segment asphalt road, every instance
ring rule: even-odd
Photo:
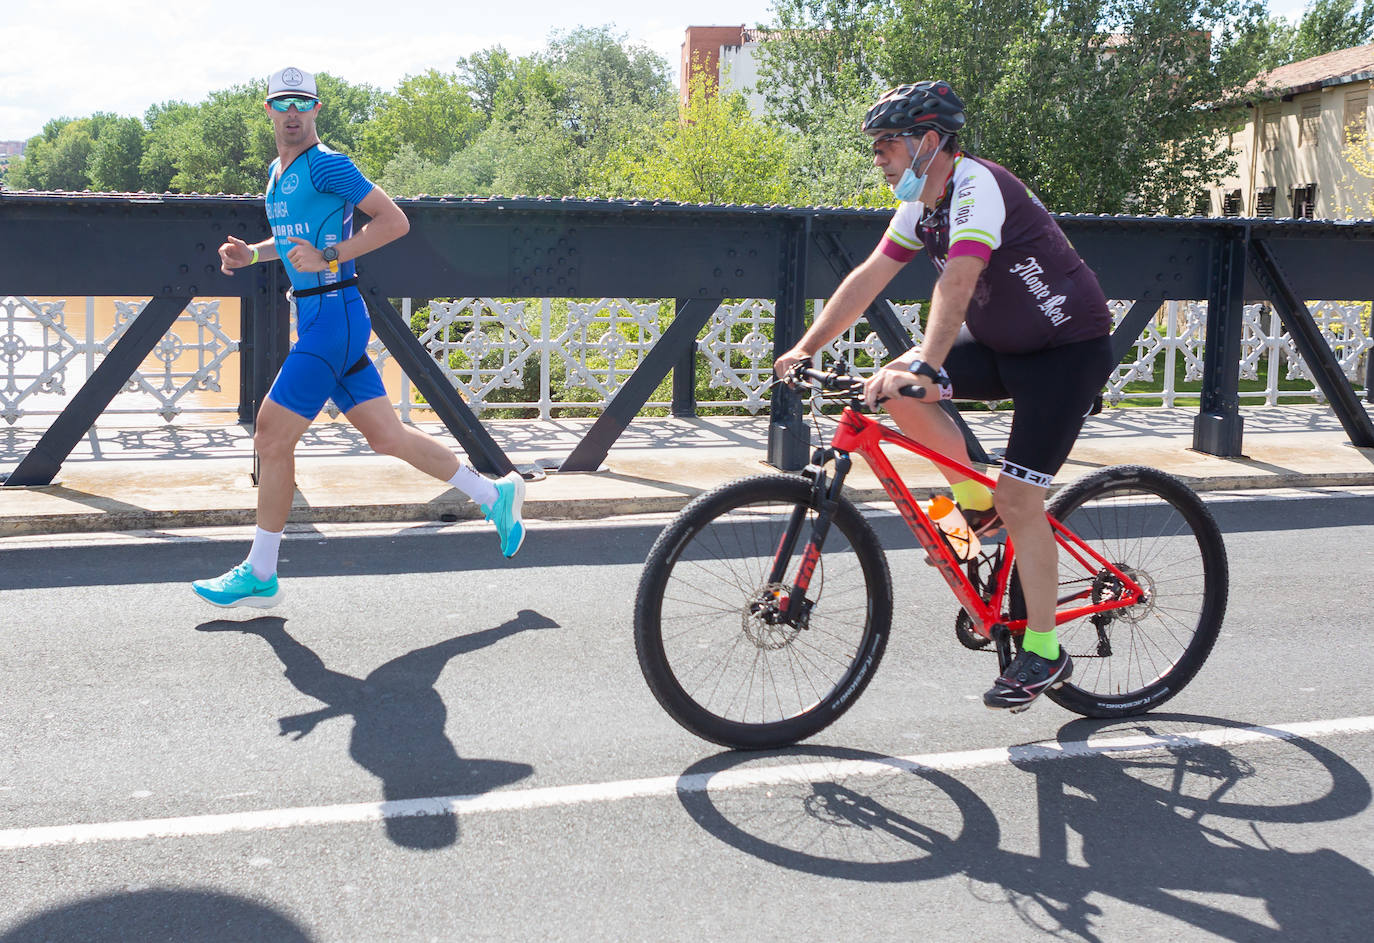
[[[269,613],[213,610],[193,597],[185,583],[236,564],[247,547],[243,531],[0,540],[0,617],[5,675],[0,701],[0,940],[888,940],[1368,940],[1374,920],[1374,717],[1367,584],[1374,567],[1374,491],[1207,495],[1226,537],[1232,574],[1229,613],[1217,649],[1195,682],[1159,713],[1114,723],[1084,721],[1047,702],[1015,717],[986,711],[979,701],[996,670],[992,656],[964,651],[952,636],[953,600],[886,513],[875,518],[899,581],[895,632],[875,680],[852,710],[813,742],[776,754],[724,753],[686,733],[662,712],[641,679],[631,640],[630,606],[643,560],[663,518],[533,528],[517,559],[502,561],[486,525],[313,529],[290,534],[282,552],[286,603]]]

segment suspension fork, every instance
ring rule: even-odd
[[[853,464],[849,453],[818,449],[813,455],[811,464],[802,472],[804,476],[812,479],[812,505],[816,512],[794,581],[779,614],[779,621],[793,625],[803,614],[807,605],[805,597],[831,523],[846,478]],[[786,529],[775,554],[768,578],[768,585],[782,585],[805,523],[808,507],[799,505],[793,509]],[[827,475],[825,467],[833,455],[835,468],[833,474]]]

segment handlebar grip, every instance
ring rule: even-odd
[[[899,391],[902,396],[919,399],[925,399],[926,388],[913,385],[901,387]]]

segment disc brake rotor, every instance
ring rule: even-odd
[[[1105,615],[1114,620],[1119,619],[1132,624],[1138,624],[1150,616],[1155,610],[1157,597],[1155,581],[1149,572],[1118,563],[1117,568],[1141,588],[1142,598],[1136,603],[1128,607],[1111,611]],[[1124,587],[1120,579],[1108,570],[1101,570],[1094,581],[1091,598],[1095,604],[1124,597]]]
[[[777,615],[787,604],[787,587],[777,583],[766,585],[756,598],[759,602],[746,608],[742,615],[742,629],[745,636],[760,650],[778,650],[788,646],[806,626],[809,616],[809,608],[804,608],[795,626],[776,620]]]

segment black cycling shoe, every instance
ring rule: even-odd
[[[960,509],[968,526],[972,532],[981,542],[992,543],[1000,543],[1005,541],[1006,535],[1005,527],[995,507],[981,510]]]
[[[1017,655],[983,698],[986,707],[994,709],[1007,709],[1014,713],[1024,710],[1045,690],[1062,684],[1072,676],[1072,663],[1068,653],[1061,648],[1059,657],[1054,662],[1032,652],[1022,651]]]

